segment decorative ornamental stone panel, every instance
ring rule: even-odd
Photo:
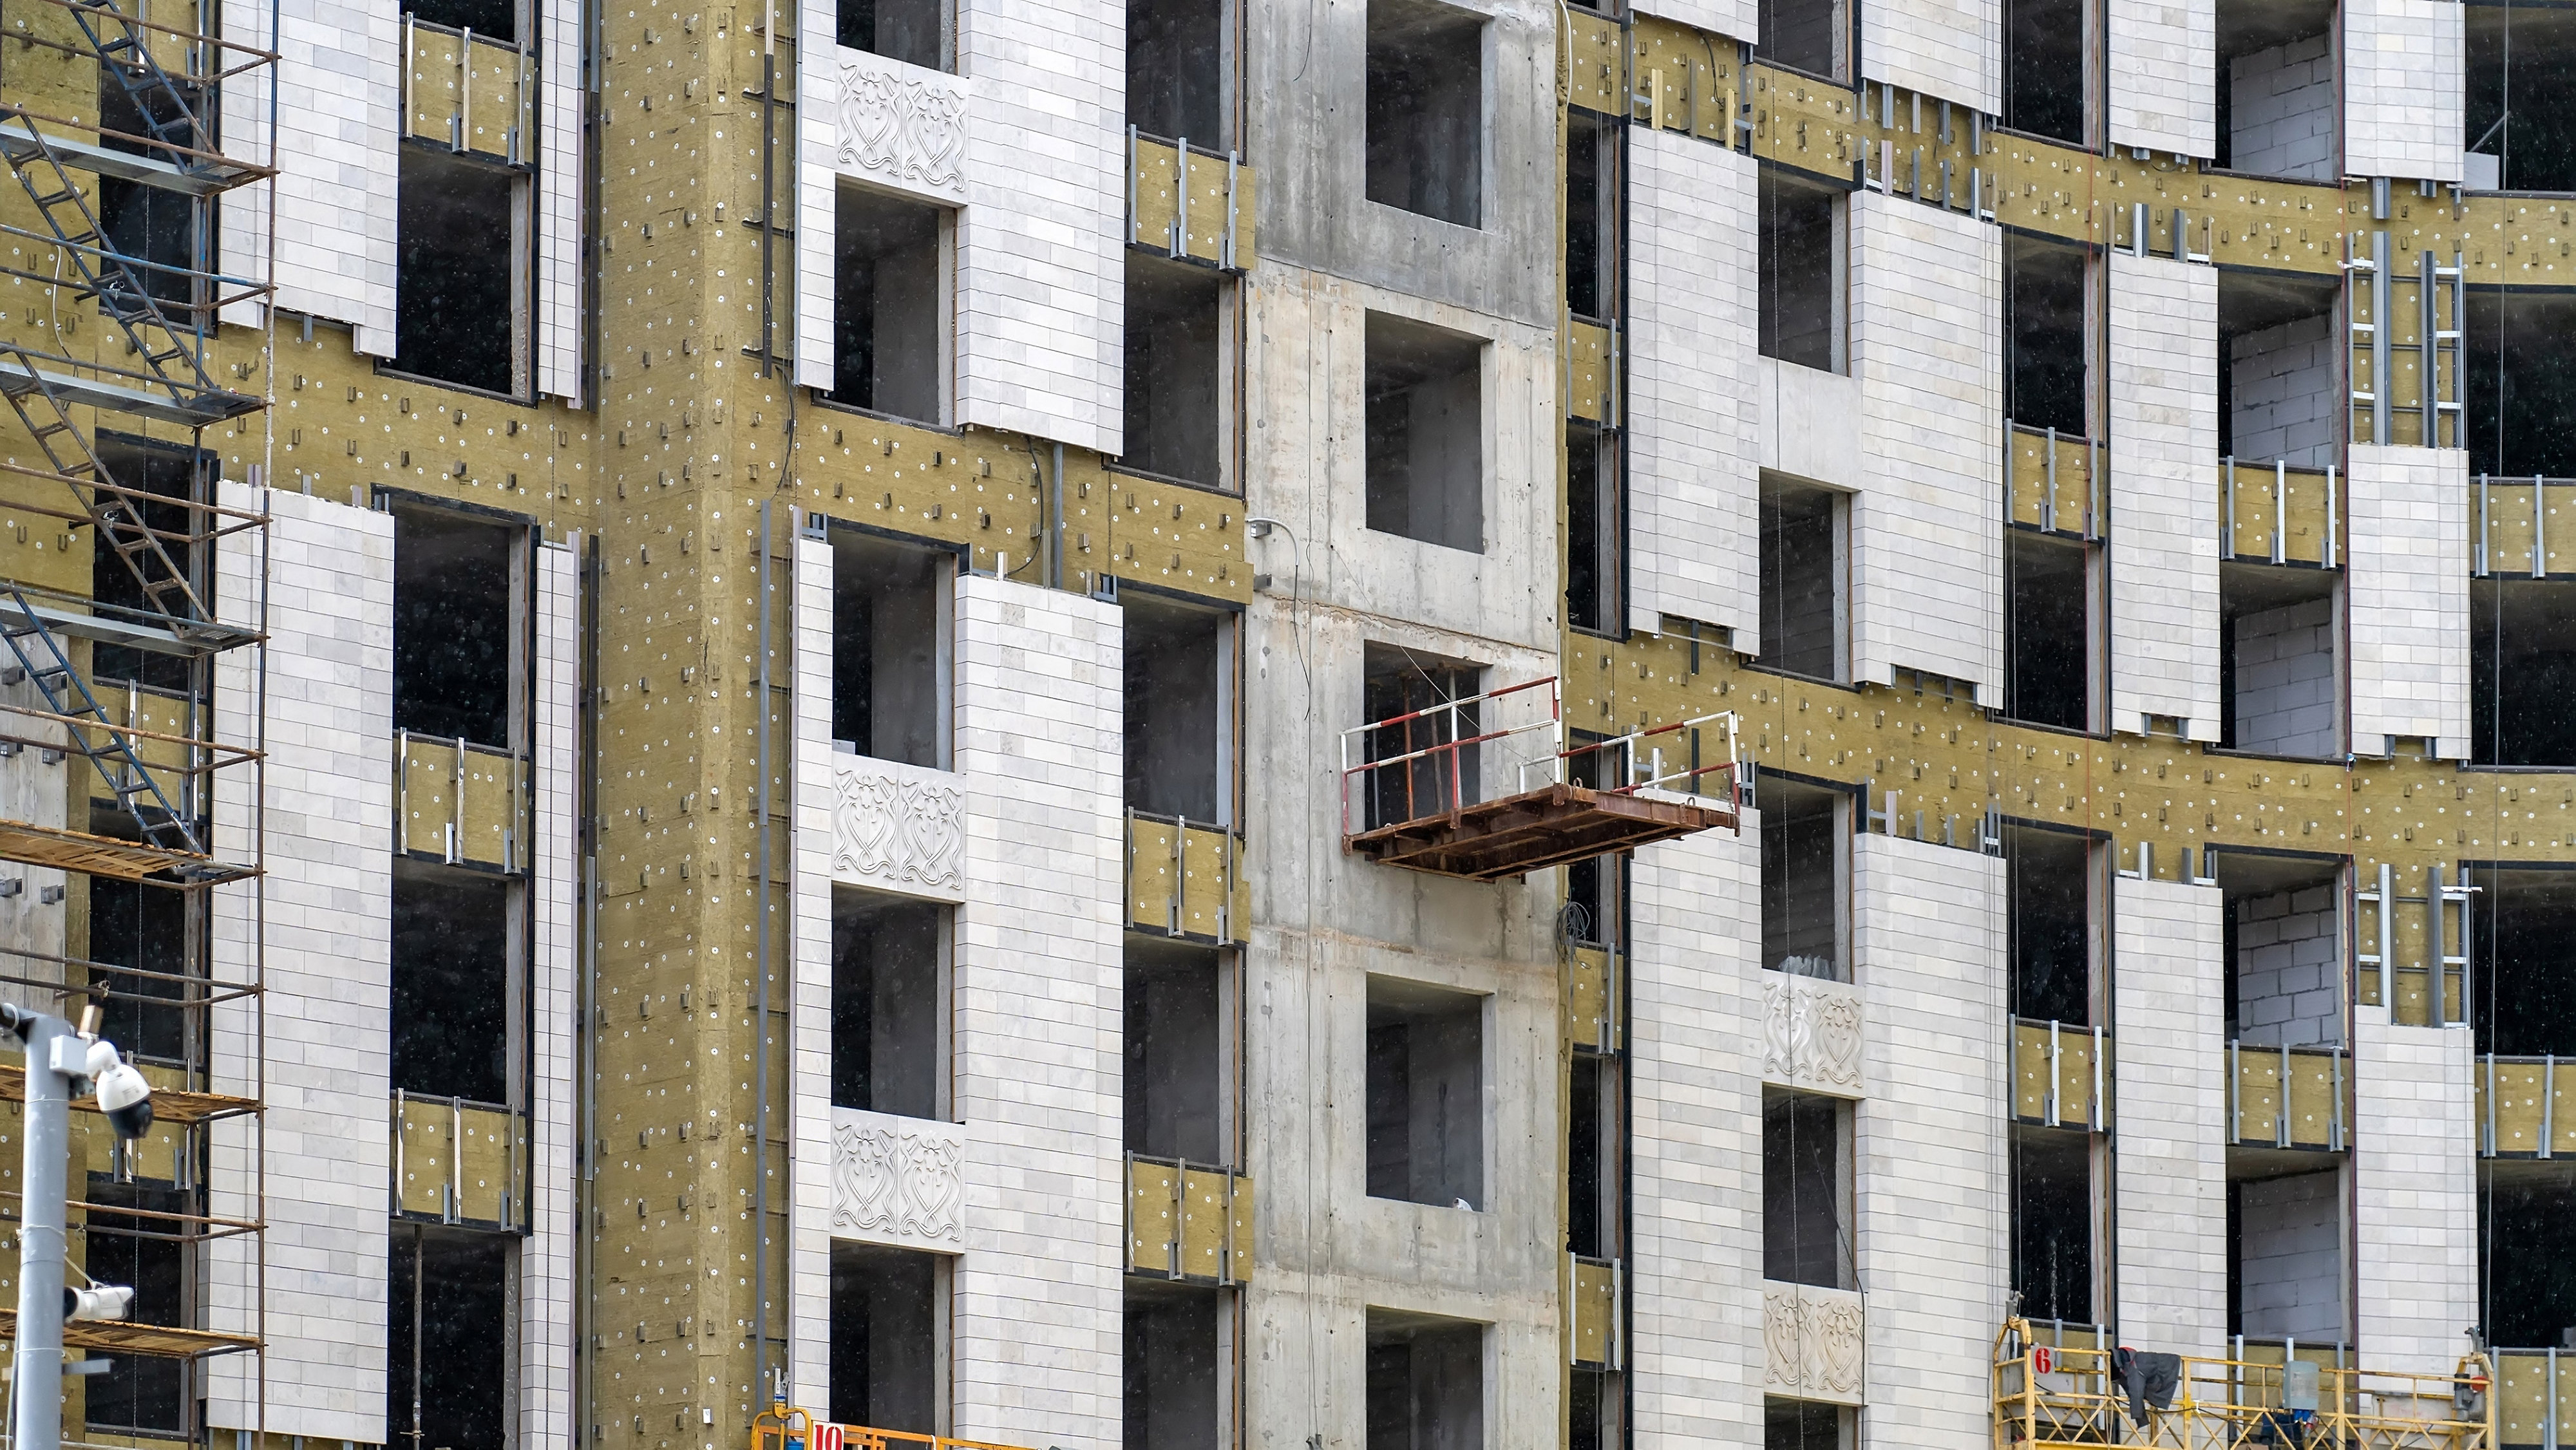
[[[952,1252],[962,1252],[964,1129],[954,1124],[837,1107],[832,1110],[832,1198],[831,1231],[833,1238]]]
[[[1775,971],[1763,972],[1763,1077],[1766,1082],[1829,1095],[1857,1098],[1863,1095],[1861,1062],[1863,1010],[1860,990],[1851,984]]]
[[[884,891],[953,902],[963,900],[963,821],[967,792],[963,776],[869,757],[834,754],[831,870],[833,881]]]
[[[1766,1281],[1764,1285],[1764,1391],[1788,1397],[1853,1405],[1863,1404],[1865,1395],[1864,1322],[1861,1295],[1851,1291]]]
[[[833,118],[835,133],[834,161],[839,174],[902,191],[961,205],[967,200],[964,175],[968,98],[967,84],[961,77],[842,47],[837,50],[838,95]]]

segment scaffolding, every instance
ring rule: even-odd
[[[260,369],[214,356],[224,309],[266,303],[271,283],[225,273],[216,250],[217,199],[267,187],[275,169],[224,153],[273,138],[221,136],[223,113],[247,120],[272,91],[275,53],[214,33],[214,9],[198,0],[0,0],[0,23],[19,44],[15,66],[0,74],[0,153],[22,190],[0,202],[0,273],[37,303],[0,314],[0,390],[21,435],[0,446],[0,510],[14,522],[0,550],[0,861],[66,873],[60,885],[0,878],[0,895],[60,910],[51,923],[0,941],[0,988],[51,1011],[101,1006],[155,1085],[156,1127],[132,1145],[75,1128],[71,1228],[78,1258],[120,1241],[175,1254],[184,1268],[175,1302],[139,1304],[133,1321],[67,1325],[66,1349],[193,1366],[214,1355],[257,1354],[264,1338],[263,1008],[261,956],[268,551],[264,512],[220,502],[219,462],[204,433],[264,412],[267,392],[239,388]],[[250,1302],[212,1307],[198,1291],[204,1249],[235,1239]],[[176,1370],[178,1425],[116,1426],[113,1436],[201,1439],[202,1374]],[[215,1133],[232,1122],[225,1160],[245,1164],[247,1179],[223,1188],[250,1211],[228,1217],[207,1211]],[[133,914],[121,950],[103,950],[92,934],[104,892]],[[242,1092],[217,1092],[215,1040],[240,1044]],[[242,1374],[251,1426],[265,1430],[264,1372]],[[238,925],[218,976],[214,937],[218,917]],[[23,1073],[0,1073],[0,1102],[24,1099]],[[217,773],[235,775],[217,838]],[[218,549],[242,559],[217,597]],[[0,1218],[17,1215],[16,1187],[0,1192]],[[219,731],[216,688],[220,660],[227,697]]]

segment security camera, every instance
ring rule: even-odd
[[[141,1139],[149,1130],[154,1119],[150,1084],[135,1067],[116,1058],[114,1047],[103,1042],[92,1045],[93,1066],[102,1054],[108,1062],[93,1074],[97,1102],[116,1135],[125,1140]]]
[[[135,1290],[129,1286],[95,1284],[82,1288],[64,1287],[64,1318],[68,1321],[124,1320],[130,1313]]]

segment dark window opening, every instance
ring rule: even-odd
[[[1480,1207],[1484,1200],[1482,1070],[1484,998],[1375,976],[1368,978],[1366,1087],[1367,1195],[1441,1206]]]
[[[2246,1179],[2228,1184],[2229,1332],[2257,1339],[2290,1339],[2305,1344],[2342,1343],[2348,1339],[2343,1300],[2343,1192],[2339,1169]]]
[[[189,983],[140,974],[157,973],[203,979],[202,920],[191,935],[188,906],[192,897],[178,890],[94,875],[89,880],[89,957],[95,962],[134,969],[134,973],[96,972],[91,980],[118,995],[105,1001],[101,1033],[135,1057],[164,1063],[187,1064],[197,1061],[203,1044],[192,1041],[190,1012],[175,1004],[203,992]]]
[[[1609,1155],[1608,1136],[1615,1128],[1605,1096],[1613,1091],[1610,1065],[1599,1056],[1578,1052],[1571,1056],[1567,1137],[1568,1185],[1567,1248],[1574,1255],[1597,1258],[1608,1256],[1604,1229],[1609,1181],[1606,1170]]]
[[[925,1436],[940,1434],[945,1390],[941,1266],[934,1255],[837,1241],[831,1249],[829,1418],[837,1423]]]
[[[1569,622],[1577,629],[1616,634],[1622,626],[1624,524],[1621,500],[1619,453],[1616,434],[1588,422],[1569,419],[1566,425],[1567,473],[1567,528],[1566,591]]]
[[[2576,1333],[2576,1181],[2562,1172],[2496,1164],[2490,1167],[2481,1186],[2478,1216],[2486,1340],[2498,1348],[2569,1349],[2569,1336]]]
[[[506,1236],[462,1234],[419,1225],[399,1225],[392,1243],[388,1324],[388,1428],[396,1439],[440,1450],[501,1450],[514,1439],[509,1426],[509,1386],[516,1368],[506,1362],[511,1333],[516,1240]]]
[[[2514,766],[2569,766],[2576,760],[2576,662],[2576,583],[2488,578],[2471,580],[2472,754],[2477,763]]]
[[[1366,138],[1366,199],[1464,227],[1480,227],[1484,128],[1484,17],[1434,0],[1369,0],[1367,7]]]
[[[932,70],[951,70],[947,47],[948,15],[944,0],[839,0],[837,14],[837,41],[841,46]]]
[[[420,21],[457,30],[471,29],[476,37],[512,42],[517,40],[518,0],[412,0],[403,6],[405,13]]]
[[[520,984],[513,969],[514,889],[507,881],[398,859],[394,870],[391,923],[391,1085],[406,1092],[500,1104],[514,1103],[513,1063]]]
[[[2474,3],[2465,6],[2465,101],[2463,142],[2469,152],[2466,174],[2471,188],[2550,192],[2576,191],[2576,65],[2576,13],[2547,5]]]
[[[2093,1323],[2093,1275],[2094,1210],[2091,1142],[2086,1133],[2017,1126],[2011,1127],[2011,1288],[2020,1295],[2020,1312],[2030,1319]]]
[[[1785,67],[1839,83],[1847,79],[1850,36],[1849,12],[1842,0],[1761,0],[1758,23],[1761,40],[1753,52],[1758,61]]]
[[[1847,911],[1847,828],[1842,818],[1842,792],[1764,773],[1756,777],[1756,803],[1760,813],[1762,960],[1765,969],[1831,980],[1849,980],[1851,972],[1843,935]]]
[[[1620,126],[1579,108],[1567,110],[1567,170],[1565,182],[1566,267],[1566,306],[1576,317],[1603,321],[1616,314],[1618,240],[1615,231],[1620,208],[1618,176]]]
[[[948,353],[948,299],[942,240],[944,217],[940,208],[845,183],[837,187],[835,230],[834,378],[830,401],[936,426],[943,421]]]
[[[1367,1314],[1365,1389],[1366,1450],[1484,1450],[1484,1325],[1373,1308]]]
[[[832,736],[837,745],[869,757],[940,769],[948,767],[948,589],[954,557],[942,551],[902,545],[846,529],[833,531],[834,577]]]
[[[1188,142],[1222,151],[1232,146],[1230,69],[1226,39],[1228,12],[1220,0],[1132,0],[1127,7],[1127,122],[1145,135]]]
[[[1852,1433],[1856,1418],[1845,1408],[1818,1402],[1765,1398],[1764,1450],[1850,1450],[1856,1437]]]
[[[2339,103],[2337,94],[2332,0],[2218,0],[2216,23],[2216,167],[2254,174],[2315,180],[2333,180],[2337,162]]]
[[[1222,278],[1211,270],[1129,252],[1126,267],[1124,429],[1120,466],[1211,487],[1223,484],[1225,385]]]
[[[144,591],[145,577],[157,585],[179,570],[207,611],[215,609],[209,566],[210,550],[184,540],[213,521],[185,506],[204,499],[215,468],[212,454],[197,454],[165,443],[101,432],[95,438],[93,450],[110,483],[152,495],[149,500],[127,503],[122,538],[140,546],[142,529],[154,530],[167,565],[145,545],[138,556],[140,575],[95,528],[90,530],[92,593],[101,606],[153,615],[163,609],[185,612],[186,601],[171,593],[157,606]],[[189,662],[178,656],[98,642],[93,645],[93,678],[132,681],[158,690],[186,692],[192,688]]]
[[[2086,64],[2092,8],[2081,0],[2007,0],[2004,10],[2003,105],[2001,120],[2008,128],[2081,146],[2085,143]]]
[[[2090,544],[2007,527],[2004,552],[2005,586],[2007,595],[2005,716],[2013,719],[2071,730],[2090,728],[2093,687],[2093,551]]]
[[[1449,548],[1481,554],[1483,493],[1482,340],[1379,313],[1369,313],[1366,325],[1365,429],[1366,527]]]
[[[516,243],[519,178],[508,171],[418,144],[400,147],[396,343],[395,369],[415,376],[504,395],[516,392],[520,327],[517,278],[525,274]]]
[[[1844,367],[1841,235],[1843,198],[1839,190],[1799,179],[1782,170],[1764,167],[1759,176],[1759,349],[1762,355],[1820,371],[1839,372]]]
[[[1437,708],[1473,698],[1482,691],[1482,670],[1391,646],[1369,644],[1364,651],[1365,720],[1379,722],[1425,713],[1365,732],[1367,760],[1400,762],[1367,772],[1366,817],[1371,830],[1482,800],[1477,746],[1442,749],[1453,741],[1472,740],[1482,732],[1479,703]]]
[[[169,1221],[95,1212],[87,1215],[85,1272],[101,1282],[131,1286],[136,1292],[128,1318],[134,1323],[170,1327],[193,1327],[194,1271],[190,1247],[180,1239],[185,1229]],[[149,1435],[183,1438],[191,1434],[192,1378],[190,1362],[115,1353],[106,1372],[86,1380],[86,1420],[92,1429],[115,1427]],[[202,1213],[197,1194],[163,1185],[117,1182],[109,1175],[91,1174],[81,1194],[93,1205],[163,1214]]]
[[[2004,831],[2012,1016],[2082,1027],[2090,1024],[2095,934],[2092,926],[2096,871],[2092,844],[2082,835],[2009,825]]]
[[[2218,288],[2218,408],[2220,456],[2251,462],[2314,468],[2340,463],[2339,441],[2343,434],[2343,392],[2339,381],[2345,343],[2337,323],[2340,283],[2226,270]],[[2240,486],[2268,486],[2269,482],[2240,471]]]
[[[2576,334],[2576,294],[2517,288],[2508,307],[2503,293],[2493,289],[2470,290],[2465,355],[2467,425],[2464,436],[2470,455],[2470,472],[2528,479],[2536,474],[2556,478],[2576,476],[2576,353],[2565,346],[2565,339]]]
[[[2226,748],[2286,756],[2321,758],[2341,754],[2336,576],[2319,570],[2227,563],[2221,568],[2221,744]]]
[[[1230,818],[1227,762],[1232,735],[1230,617],[1220,612],[1189,607],[1140,593],[1129,593],[1123,603],[1124,770],[1127,806],[1134,810],[1208,825]]]
[[[526,615],[513,607],[513,553],[524,544],[524,530],[451,511],[397,504],[392,510],[395,526],[394,651],[394,724],[399,730],[508,748],[520,740],[511,727],[518,672],[525,667],[518,639]]]
[[[1130,939],[1124,983],[1124,1075],[1125,1147],[1132,1152],[1204,1165],[1233,1163],[1232,1096],[1225,1069],[1229,1060],[1223,960],[1216,951]]]
[[[1762,482],[1761,591],[1763,662],[1780,672],[1827,680],[1843,677],[1847,628],[1847,509],[1842,495],[1765,476]]]
[[[833,916],[832,1101],[835,1105],[916,1118],[939,1118],[945,1076],[946,992],[942,967],[944,907],[850,892],[835,893]]]
[[[1567,866],[1567,934],[1579,944],[1614,948],[1620,938],[1621,915],[1628,855],[1596,856]],[[1610,752],[1595,751],[1569,761],[1569,781],[1597,789],[1605,778],[1614,782],[1624,777],[1624,762],[1604,759]],[[1570,742],[1577,748],[1604,738],[1578,729],[1569,733]]]
[[[101,174],[91,200],[104,244],[128,260],[106,266],[107,305],[118,308],[138,290],[157,304],[164,318],[181,329],[196,326],[197,287],[189,272],[212,264],[200,262],[207,209],[205,203],[177,191]],[[106,149],[145,156],[164,163],[193,164],[157,141],[194,148],[203,142],[195,119],[202,104],[198,89],[120,80],[102,73],[99,98],[101,132]]]
[[[2006,301],[2004,346],[2007,419],[2030,429],[2055,428],[2061,436],[2088,437],[2089,315],[2086,250],[2080,246],[2036,238],[2006,229],[2003,235]]]
[[[1123,1450],[1201,1450],[1223,1443],[1218,1324],[1224,1306],[1217,1290],[1130,1280],[1125,1294],[1123,1380],[1124,1421]]]
[[[1766,1089],[1763,1120],[1764,1278],[1770,1281],[1846,1289],[1856,1287],[1849,1213],[1851,1166],[1848,1120],[1844,1107],[1833,1099]]]
[[[2470,1013],[2478,1053],[2511,1057],[2576,1056],[2576,964],[2566,947],[2576,936],[2576,871],[2477,867],[2463,871],[2467,883],[2481,888],[2473,898],[2471,960],[2475,965]]]
[[[1624,1443],[1620,1430],[1620,1388],[1618,1378],[1612,1372],[1576,1366],[1569,1368],[1569,1450],[1613,1450]]]

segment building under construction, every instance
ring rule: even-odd
[[[1026,1450],[1474,1450],[2099,1444],[2561,1450],[2576,1422],[2576,594],[2576,22],[2551,0],[1361,0],[415,0],[0,0],[0,681],[0,982],[15,1000],[102,1019],[161,1090],[151,1137],[75,1134],[73,1266],[139,1290],[131,1321],[72,1325],[59,1381],[69,1442],[134,1450],[889,1450],[935,1436]],[[0,1173],[0,1276],[16,1277],[15,1161]]]

